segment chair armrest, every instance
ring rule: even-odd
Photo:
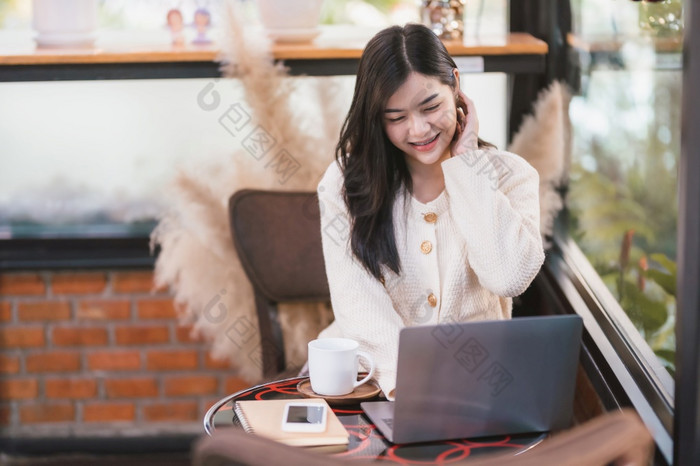
[[[560,466],[602,466],[612,464],[630,466],[647,466],[653,450],[653,440],[648,430],[633,410],[626,409],[621,411],[603,415],[576,427],[552,436],[533,448],[516,456],[509,454],[497,454],[487,458],[464,461],[455,464],[466,466],[537,466],[553,464]],[[248,434],[237,428],[223,428],[216,431],[212,436],[199,439],[193,447],[193,465],[198,466],[217,466],[232,465],[265,466],[272,464],[302,464],[310,466],[333,466],[370,464],[366,461],[352,461],[302,448],[289,446],[264,437]]]
[[[192,465],[197,466],[227,466],[231,465],[264,466],[279,464],[302,464],[306,466],[328,466],[358,464],[358,462],[352,463],[330,455],[299,447],[289,446],[267,438],[250,434],[239,428],[229,427],[231,428],[219,428],[209,437],[202,437],[193,445]]]
[[[610,464],[630,466],[647,465],[653,451],[654,444],[651,434],[635,412],[629,408],[620,411],[603,415],[566,431],[555,434],[530,450],[516,456],[509,457],[499,454],[492,457],[465,463],[471,466],[494,466],[498,465],[537,466],[552,464],[560,466],[602,466]]]

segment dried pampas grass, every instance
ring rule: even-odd
[[[540,178],[540,228],[545,248],[551,247],[554,219],[563,206],[563,199],[559,190],[567,180],[569,170],[571,151],[571,128],[568,113],[570,94],[565,85],[556,81],[540,93],[534,105],[533,114],[525,117],[508,150],[523,157],[538,171]]]
[[[182,321],[193,324],[193,333],[211,343],[211,357],[230,361],[238,375],[251,382],[259,381],[262,373],[258,328],[252,288],[236,254],[229,231],[228,198],[237,190],[247,188],[295,190],[314,190],[323,172],[331,161],[345,109],[339,95],[338,83],[333,80],[319,80],[315,83],[316,105],[324,114],[321,128],[314,128],[312,134],[304,125],[306,121],[290,100],[296,89],[295,81],[287,77],[286,70],[275,64],[269,54],[269,42],[260,31],[244,26],[243,13],[237,1],[227,4],[226,33],[220,58],[224,77],[235,79],[242,84],[251,120],[247,128],[262,127],[276,142],[275,149],[261,158],[255,158],[240,144],[235,144],[231,155],[206,166],[199,166],[180,171],[168,194],[172,204],[152,234],[152,246],[161,246],[154,273],[156,286],[170,286]],[[289,305],[279,307],[288,365],[301,365],[306,359],[306,342],[316,337],[319,331],[329,324],[332,315],[325,305]],[[297,171],[282,183],[271,162],[282,148],[300,165]]]

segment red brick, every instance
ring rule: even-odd
[[[105,290],[107,281],[105,273],[64,273],[60,274],[56,274],[52,276],[52,289],[55,294],[82,294],[99,293]]]
[[[58,327],[53,329],[52,335],[53,343],[58,346],[90,346],[103,345],[107,344],[108,340],[107,329],[99,327]]]
[[[47,398],[60,398],[75,399],[92,398],[97,395],[97,383],[95,379],[48,379],[44,381],[45,394]]]
[[[161,403],[149,404],[143,407],[143,417],[145,421],[153,422],[162,421],[194,421],[200,418],[196,402],[184,402],[179,402]]]
[[[42,301],[40,302],[20,302],[18,305],[18,317],[20,321],[44,321],[67,320],[71,319],[71,310],[70,303],[63,301]]]
[[[80,368],[80,354],[76,352],[54,351],[50,352],[45,352],[26,355],[25,364],[27,372],[63,372],[78,371]]]
[[[165,380],[165,396],[207,395],[215,394],[218,390],[218,382],[216,377],[212,376],[180,376],[169,378]]]
[[[7,301],[0,301],[0,321],[7,322],[12,321],[11,303]]]
[[[45,339],[43,327],[26,327],[24,328],[0,328],[0,347],[7,348],[19,348],[40,347],[45,345]]]
[[[0,373],[5,374],[17,374],[20,369],[20,360],[18,356],[9,356],[0,354]]]
[[[32,423],[67,422],[71,422],[75,420],[75,409],[73,404],[56,404],[48,403],[37,404],[33,403],[20,406],[19,411],[19,416],[21,424]]]
[[[138,317],[141,319],[168,319],[173,320],[177,318],[177,316],[172,299],[168,298],[169,299],[161,299],[141,300],[137,302]]]
[[[135,418],[135,405],[132,403],[89,403],[84,406],[83,413],[83,420],[86,422],[101,422],[124,421],[133,421]]]
[[[220,360],[212,358],[210,354],[205,355],[205,362],[204,366],[208,369],[216,369],[227,370],[233,368],[230,362],[226,360]]]
[[[251,387],[250,383],[247,382],[239,377],[235,376],[230,376],[225,378],[224,386],[224,390],[226,394],[232,394],[237,392]]]
[[[6,404],[2,404],[1,406],[0,404],[0,426],[9,426],[11,422],[11,408],[10,406]]]
[[[149,351],[147,354],[147,370],[179,370],[196,369],[198,366],[198,353],[194,350],[177,350],[173,351]]]
[[[158,395],[158,387],[156,381],[152,378],[128,378],[126,379],[111,379],[105,381],[105,389],[108,398],[132,398],[155,397]]]
[[[124,320],[129,318],[131,314],[130,308],[131,304],[128,300],[88,300],[79,302],[77,313],[78,320]]]
[[[2,274],[0,277],[0,295],[44,295],[46,292],[46,287],[44,281],[40,275],[36,274]]]
[[[170,337],[169,328],[165,326],[123,326],[115,328],[115,340],[118,345],[142,345],[149,344],[166,343],[170,341]]]
[[[152,271],[133,271],[129,272],[115,272],[112,277],[112,290],[116,293],[127,293],[150,292],[154,290],[153,273]]]
[[[88,354],[88,366],[89,370],[131,370],[140,369],[141,365],[140,359],[140,355],[138,351],[101,351]]]
[[[36,379],[28,379],[25,378],[21,379],[6,379],[0,380],[0,399],[8,400],[33,399],[38,396],[38,383]]]

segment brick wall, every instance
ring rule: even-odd
[[[238,378],[226,363],[211,360],[205,343],[190,338],[190,327],[178,325],[171,296],[164,290],[152,291],[152,273],[148,271],[90,271],[74,272],[6,273],[0,276],[0,427],[11,432],[40,427],[61,430],[102,425],[127,430],[136,426],[142,429],[167,423],[200,423],[208,407],[224,395],[242,389],[249,384]]]

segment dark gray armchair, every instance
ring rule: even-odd
[[[278,302],[309,302],[330,301],[330,297],[322,250],[319,206],[316,192],[293,192],[254,190],[240,190],[232,195],[229,201],[229,218],[234,245],[244,270],[253,286],[262,347],[263,377],[272,378],[285,371],[285,356],[282,332],[278,318],[277,306]]]

